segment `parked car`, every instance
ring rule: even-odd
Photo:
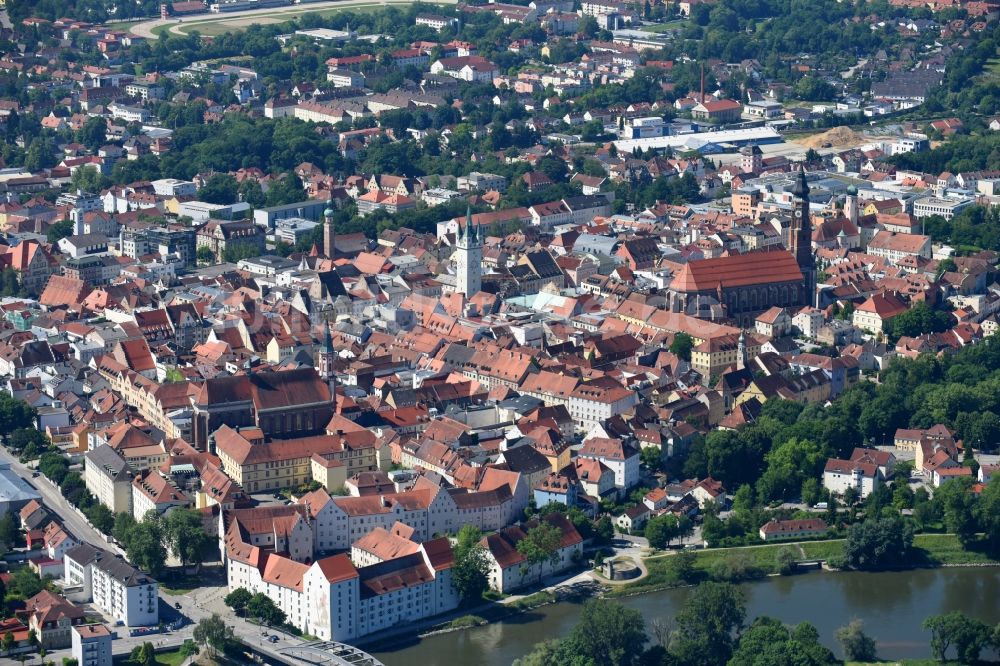
[[[181,610],[182,607],[180,603],[179,602],[174,604],[174,608],[177,610]]]
[[[279,637],[276,635],[271,635],[268,640],[272,643],[276,643],[279,641]]]

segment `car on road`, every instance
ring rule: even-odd
[[[36,471],[32,473],[32,478],[37,478],[39,477],[41,473],[38,471]]]
[[[276,635],[272,635],[267,639],[272,643],[276,643],[280,640],[278,636]]]

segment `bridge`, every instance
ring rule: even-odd
[[[384,666],[381,662],[365,652],[355,647],[334,641],[314,641],[299,645],[280,649],[279,653],[283,655],[305,663],[326,666]]]

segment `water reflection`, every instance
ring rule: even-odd
[[[839,653],[833,632],[854,618],[863,619],[867,631],[878,639],[881,658],[887,659],[926,658],[930,656],[929,636],[920,626],[926,616],[958,609],[993,625],[1000,621],[1000,568],[964,568],[874,573],[813,573],[783,578],[772,578],[745,586],[748,603],[748,618],[767,614],[789,624],[807,621],[815,625],[824,644]],[[568,634],[580,613],[580,605],[566,603],[538,609],[527,615],[480,628],[432,637],[404,647],[375,653],[387,666],[461,666],[474,664],[484,666],[508,666],[516,658],[530,651],[535,643]],[[668,622],[682,605],[689,590],[671,590],[624,600],[626,604],[640,611],[649,623],[653,618]]]

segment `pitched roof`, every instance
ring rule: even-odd
[[[720,287],[733,287],[780,282],[801,282],[803,277],[794,256],[784,250],[773,250],[736,255],[731,255],[689,262],[683,266],[670,284],[670,290],[685,292],[694,292],[716,290]]]

